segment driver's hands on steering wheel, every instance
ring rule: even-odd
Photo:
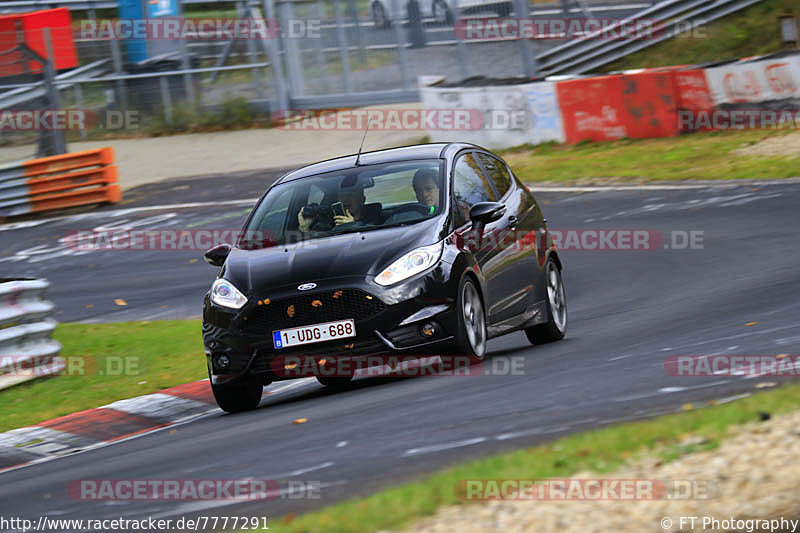
[[[300,230],[304,232],[308,232],[313,222],[313,217],[303,217],[303,207],[298,213],[298,226]]]
[[[349,223],[355,222],[355,219],[348,208],[345,211],[345,215],[340,215],[334,216],[334,222],[336,226]]]

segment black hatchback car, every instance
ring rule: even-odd
[[[475,361],[484,358],[487,339],[521,329],[533,344],[562,339],[567,328],[567,309],[559,256],[548,237],[545,218],[534,197],[499,156],[477,146],[462,143],[418,145],[352,155],[313,164],[284,175],[271,186],[252,211],[236,246],[220,245],[205,253],[209,264],[223,267],[204,300],[203,335],[209,374],[215,398],[222,409],[231,412],[257,407],[265,384],[288,377],[274,363],[289,354],[318,357],[322,365],[330,357],[362,357],[374,354],[462,354]],[[326,386],[343,386],[352,376],[316,376]]]

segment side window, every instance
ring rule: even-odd
[[[454,198],[456,206],[455,213],[455,226],[459,227],[469,221],[469,209],[477,203],[487,201],[496,201],[495,196],[481,168],[473,154],[466,154],[457,160],[454,170]]]
[[[509,172],[504,163],[493,157],[487,154],[479,153],[477,155],[487,172],[500,198],[502,198],[509,190],[511,183],[511,178]]]

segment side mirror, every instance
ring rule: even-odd
[[[204,257],[206,262],[213,266],[219,267],[224,264],[231,250],[231,245],[224,243],[210,249],[204,253]]]
[[[506,207],[504,204],[496,202],[479,202],[470,208],[470,219],[473,224],[473,227],[479,227],[502,218],[506,211]]]

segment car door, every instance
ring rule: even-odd
[[[481,164],[498,201],[506,206],[506,211],[503,217],[495,223],[493,235],[487,236],[486,245],[495,247],[496,251],[486,263],[484,274],[492,279],[498,293],[503,295],[494,302],[494,307],[489,309],[489,314],[497,317],[500,329],[504,327],[512,328],[520,323],[529,301],[529,295],[534,289],[534,279],[536,271],[526,260],[529,251],[521,245],[519,235],[534,229],[528,207],[524,201],[525,197],[513,179],[509,170],[503,161],[488,152],[476,152],[476,157]]]
[[[497,201],[496,193],[476,155],[476,151],[466,151],[458,155],[453,170],[453,194],[455,227],[460,242],[475,242],[478,247],[471,249],[474,257],[484,276],[486,285],[486,293],[487,323],[492,323],[503,318],[492,314],[491,309],[498,310],[497,303],[504,298],[505,293],[499,283],[497,276],[497,270],[486,270],[494,263],[493,258],[497,255],[498,251],[496,247],[488,246],[484,242],[485,237],[496,232],[502,223],[502,219],[486,225],[483,230],[482,235],[474,240],[468,233],[471,229],[471,223],[469,219],[469,208],[480,202]]]

